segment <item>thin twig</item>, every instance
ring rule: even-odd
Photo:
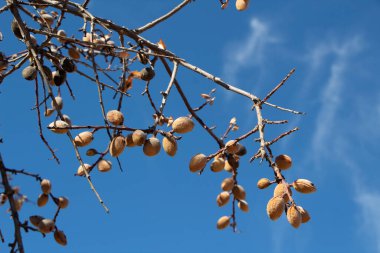
[[[20,229],[20,222],[16,205],[14,198],[13,199],[14,192],[12,188],[9,183],[5,165],[4,165],[1,154],[0,152],[0,171],[2,179],[2,183],[4,187],[5,191],[6,196],[7,195],[10,206],[11,213],[13,222],[14,223],[15,237],[15,243],[16,241],[18,246],[18,250],[20,253],[24,253],[24,250],[22,237]]]
[[[180,95],[186,107],[190,113],[198,122],[210,135],[218,144],[220,148],[224,146],[223,141],[220,140],[213,132],[203,121],[193,110],[179,84],[177,80],[175,79],[173,80],[174,84]],[[172,76],[172,72],[168,64],[165,59],[160,57],[160,59],[169,75]]]
[[[184,0],[184,1],[169,12],[168,13],[145,25],[139,28],[134,30],[137,33],[135,34],[140,34],[145,31],[151,28],[164,21],[175,14],[176,13],[192,1],[193,0]]]

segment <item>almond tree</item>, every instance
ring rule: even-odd
[[[285,154],[274,155],[272,146],[299,128],[285,129],[283,133],[271,140],[265,136],[266,125],[286,126],[288,120],[271,120],[265,114],[265,108],[271,107],[288,113],[299,114],[304,113],[269,103],[271,97],[281,89],[295,71],[294,68],[262,98],[231,84],[182,58],[167,47],[164,41],[152,42],[143,36],[144,32],[155,28],[190,4],[197,4],[190,0],[185,0],[169,12],[141,27],[132,30],[125,24],[117,24],[110,20],[94,16],[87,8],[90,0],[79,3],[73,1],[41,0],[18,1],[6,0],[6,4],[0,9],[0,13],[10,13],[13,17],[9,27],[21,43],[19,51],[6,54],[0,51],[0,83],[7,86],[7,76],[20,75],[26,80],[34,84],[35,110],[41,140],[59,165],[60,160],[54,149],[45,136],[46,131],[57,133],[57,138],[67,138],[78,161],[78,169],[76,175],[84,178],[105,211],[110,211],[90,178],[95,169],[102,173],[109,171],[116,164],[122,169],[119,158],[125,149],[141,147],[144,154],[149,157],[158,155],[162,149],[168,155],[174,157],[181,146],[181,138],[191,133],[195,125],[201,126],[215,144],[214,150],[209,154],[198,153],[189,158],[189,171],[200,175],[208,169],[215,173],[224,171],[228,175],[221,183],[221,192],[217,197],[218,206],[231,205],[231,214],[218,218],[217,229],[231,228],[237,232],[237,208],[244,212],[249,212],[245,189],[238,182],[239,163],[265,162],[273,172],[272,179],[261,178],[256,185],[262,190],[274,184],[274,194],[267,204],[267,212],[270,219],[277,220],[285,211],[289,223],[296,228],[310,220],[310,214],[294,201],[291,188],[302,193],[313,193],[317,188],[307,179],[298,179],[289,184],[282,173],[293,165],[291,157]],[[26,170],[7,167],[1,158],[0,167],[3,189],[1,204],[8,203],[14,227],[14,240],[0,238],[9,241],[10,252],[24,252],[22,235],[31,231],[44,234],[53,233],[55,240],[62,245],[67,245],[66,234],[57,226],[60,210],[68,207],[68,198],[54,196],[51,190],[52,182]],[[226,128],[219,136],[214,126],[207,125],[207,118],[201,117],[199,112],[214,104],[216,89],[210,89],[210,93],[200,93],[204,103],[194,106],[182,89],[183,85],[177,76],[181,69],[187,69],[217,85],[225,92],[230,92],[250,103],[257,120],[255,125],[247,132],[239,134],[237,138],[228,138],[232,131],[239,133],[237,119],[233,118],[228,122],[218,122]],[[87,79],[89,84],[97,87],[100,110],[93,111],[102,115],[102,122],[72,122],[63,102],[76,97],[70,83],[70,76],[79,75]],[[37,206],[44,207],[50,198],[57,207],[53,216],[48,218],[33,214],[23,214],[21,208],[27,197],[11,184],[13,175],[31,177],[41,185],[41,194],[37,199]],[[126,124],[123,112],[125,104],[131,96],[129,92],[137,82],[146,84],[141,99],[146,99],[153,112],[151,123],[143,128],[138,122]],[[175,88],[187,110],[181,116],[173,117],[171,112],[164,109]],[[162,88],[159,100],[154,99],[152,87],[160,84],[154,82],[157,75],[167,76],[167,86]],[[97,136],[105,136],[110,140],[101,147],[86,149]],[[77,21],[77,26],[72,30],[62,30],[62,24],[68,19]],[[248,8],[249,0],[235,0],[237,11],[243,11]],[[248,153],[243,142],[258,149],[248,158],[243,157]],[[229,1],[220,0],[221,9],[229,8]],[[71,98],[61,95],[64,89],[69,91]],[[85,163],[88,157],[95,158],[93,163]],[[3,44],[8,40],[0,36]]]

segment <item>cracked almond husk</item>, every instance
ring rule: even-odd
[[[98,162],[97,167],[100,172],[107,172],[111,170],[112,169],[112,165],[111,161],[102,159]]]
[[[92,132],[86,131],[79,133],[74,139],[75,145],[79,147],[83,147],[88,145],[92,142],[94,138]]]
[[[125,138],[122,136],[117,136],[113,138],[110,144],[109,151],[111,156],[113,157],[117,157],[124,151],[125,147]]]
[[[316,191],[316,188],[314,184],[310,181],[306,179],[296,179],[298,180],[294,181],[292,185],[293,185],[294,189],[298,191],[299,192],[309,194],[307,193],[312,193]]]

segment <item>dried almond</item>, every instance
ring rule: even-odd
[[[265,178],[262,178],[258,181],[257,186],[260,189],[264,189],[271,185],[271,183],[269,179]]]
[[[39,223],[44,219],[42,216],[36,215],[31,216],[29,217],[29,221],[36,227],[38,227]]]
[[[229,154],[234,154],[238,151],[238,147],[237,142],[236,140],[231,140],[229,141],[225,144],[225,148],[226,152],[231,153]]]
[[[312,193],[316,191],[316,188],[314,184],[310,181],[306,179],[296,179],[298,180],[294,181],[292,185],[293,185],[294,189],[298,191],[298,192],[305,193]]]
[[[273,196],[276,197],[282,197],[286,203],[289,201],[289,197],[287,192],[286,189],[287,187],[290,194],[290,196],[292,196],[292,192],[290,188],[286,185],[282,183],[280,183],[275,187]]]
[[[49,195],[45,194],[40,194],[37,200],[37,203],[38,207],[42,207],[46,205],[49,199]]]
[[[246,193],[244,189],[241,185],[235,185],[232,190],[232,192],[235,198],[239,200],[245,200],[246,196]]]
[[[148,156],[154,156],[158,154],[161,148],[160,140],[154,137],[150,137],[152,138],[147,139],[144,144],[143,149],[144,154]]]
[[[240,209],[245,212],[249,212],[249,207],[248,203],[244,200],[239,200],[238,205],[239,209]]]
[[[211,170],[211,171],[215,172],[219,172],[223,170],[225,165],[225,160],[221,157],[215,157],[213,161],[210,166]]]
[[[231,191],[233,189],[234,185],[234,179],[232,178],[226,178],[222,181],[221,186],[222,190],[227,191]]]
[[[287,219],[290,224],[295,228],[297,228],[301,225],[302,221],[302,217],[301,213],[300,213],[295,205],[291,205],[287,211]]]
[[[285,207],[285,202],[283,198],[279,197],[274,197],[269,200],[269,201],[266,208],[267,212],[268,215],[271,220],[276,220],[281,216],[284,211]]]
[[[57,243],[63,246],[67,245],[67,240],[66,236],[63,231],[56,229],[58,230],[55,230],[54,234],[54,238]]]
[[[162,143],[163,148],[166,153],[170,156],[175,156],[175,155],[177,151],[177,141],[172,137],[164,137]]]
[[[194,127],[194,122],[188,117],[180,117],[173,121],[172,126],[173,131],[182,134],[190,132]]]
[[[133,142],[132,135],[134,134],[130,133],[132,134],[128,134],[125,138],[125,140],[126,146],[131,147],[133,147],[137,145]]]
[[[62,196],[58,198],[58,204],[57,204],[59,208],[63,209],[67,207],[69,203],[69,200],[65,197]]]
[[[42,192],[45,194],[49,194],[51,191],[51,186],[52,188],[50,180],[46,179],[43,179],[40,184]]]
[[[217,222],[217,229],[221,229],[220,230],[225,228],[229,226],[230,222],[230,217],[228,216],[222,216]]]
[[[79,167],[78,167],[76,175],[80,176],[84,176],[85,174],[85,173],[84,169],[85,168],[87,172],[90,172],[90,169],[91,165],[89,164],[84,164],[84,168],[83,167],[81,164]]]
[[[107,120],[112,124],[117,126],[118,125],[122,125],[124,121],[124,117],[122,113],[120,111],[116,110],[112,110],[108,112],[106,116]]]
[[[53,100],[51,101],[51,105],[53,109],[57,110],[58,107],[60,111],[61,109],[62,111],[63,105],[63,101],[62,97],[58,96],[57,96],[54,98],[57,105],[56,107]]]
[[[92,132],[86,131],[79,133],[74,139],[75,145],[79,147],[83,147],[88,145],[92,142],[94,138]]]
[[[68,49],[68,53],[71,58],[74,59],[80,59],[80,54],[77,48],[72,48],[72,47]]]
[[[122,136],[117,136],[115,137],[114,137],[110,144],[109,151],[111,156],[114,157],[118,157],[123,151],[125,147],[125,138]]]
[[[204,169],[208,161],[207,157],[203,154],[200,153],[192,157],[189,164],[189,168],[191,172],[196,172],[200,170]]]
[[[97,167],[100,172],[107,172],[111,170],[112,166],[112,165],[111,161],[105,160],[103,159],[98,162]]]
[[[236,9],[239,11],[243,11],[247,9],[248,8],[249,0],[236,0]]]
[[[282,170],[285,170],[290,168],[292,164],[292,160],[290,156],[283,154],[281,155],[280,155],[275,158],[275,162],[278,168]]]
[[[53,220],[49,219],[43,219],[39,222],[38,227],[39,231],[42,233],[49,233],[53,231],[55,227],[55,224]]]
[[[52,132],[59,134],[64,134],[68,132],[68,129],[66,128],[70,127],[70,125],[64,121],[60,120],[57,120],[49,124],[49,127]]]
[[[306,223],[311,219],[310,215],[307,210],[306,210],[302,207],[301,206],[297,206],[297,208],[300,213],[302,217],[302,223]]]
[[[141,75],[141,79],[145,81],[149,81],[154,78],[155,74],[155,71],[150,67],[145,67],[147,68],[143,68],[140,72]]]
[[[141,130],[135,130],[132,134],[132,139],[134,144],[138,146],[140,146],[144,145],[144,144],[146,140],[147,134]]]
[[[34,66],[27,66],[27,67],[23,69],[22,74],[23,78],[30,81],[30,80],[34,80],[37,76],[37,68]]]
[[[217,203],[219,207],[223,206],[227,204],[230,198],[230,196],[229,192],[225,191],[221,192],[217,197]]]

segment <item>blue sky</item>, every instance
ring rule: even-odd
[[[188,162],[191,156],[200,152],[211,154],[218,148],[198,125],[192,134],[184,135],[175,158],[170,158],[162,152],[156,157],[146,158],[139,149],[127,149],[121,158],[125,172],[119,172],[116,166],[107,174],[93,173],[93,181],[111,211],[108,215],[104,213],[84,179],[73,176],[78,165],[67,138],[46,132],[46,136],[62,161],[60,167],[55,163],[39,138],[35,114],[30,110],[34,102],[33,85],[20,79],[17,73],[0,85],[0,134],[4,141],[0,149],[6,165],[13,168],[28,169],[52,180],[54,194],[67,196],[70,200],[70,207],[61,213],[58,224],[68,237],[69,244],[65,249],[56,244],[50,234],[44,240],[38,233],[24,235],[27,252],[75,252],[79,253],[116,252],[147,253],[202,252],[320,252],[333,253],[380,252],[380,191],[378,187],[379,168],[380,84],[378,77],[380,29],[379,23],[380,1],[375,0],[361,1],[345,0],[327,1],[251,1],[249,10],[239,13],[232,6],[221,12],[216,1],[194,1],[170,20],[143,34],[150,41],[164,40],[169,49],[181,57],[237,86],[263,97],[295,66],[296,72],[282,89],[271,99],[272,103],[306,112],[306,116],[297,116],[267,108],[263,110],[264,115],[272,120],[289,119],[289,125],[266,127],[267,134],[271,138],[298,125],[301,130],[272,147],[275,154],[286,153],[293,157],[294,165],[285,175],[289,181],[299,178],[308,178],[317,185],[318,191],[311,195],[294,194],[295,200],[311,213],[312,220],[296,230],[289,225],[284,217],[273,223],[266,215],[265,207],[272,194],[272,189],[258,190],[255,183],[262,177],[270,177],[272,173],[268,166],[255,163],[242,162],[239,182],[246,188],[250,213],[238,213],[239,233],[216,230],[215,223],[220,216],[230,214],[230,206],[219,208],[215,202],[221,180],[229,175],[225,172],[214,174],[209,171],[200,176],[188,172]],[[219,87],[181,67],[178,78],[194,107],[203,102],[199,95],[217,87],[215,104],[200,113],[210,125],[217,125],[216,134],[222,134],[231,117],[236,116],[241,130],[229,136],[236,137],[256,124],[255,114],[250,112],[250,102]],[[93,13],[134,29],[171,9],[180,1],[111,1],[97,0],[88,6]],[[71,101],[64,89],[65,111],[78,124],[102,122],[95,86],[72,74],[71,82],[77,101]],[[139,96],[145,85],[137,80],[131,93],[132,97],[124,106],[127,123],[142,128],[152,123],[146,98]],[[21,48],[21,44],[10,37],[9,25],[1,25],[0,29],[5,38],[0,44],[0,50],[9,54]],[[32,201],[39,195],[39,188],[33,180],[18,177],[13,180]],[[175,117],[188,114],[176,91],[165,109]],[[25,218],[32,214],[54,215],[53,205],[40,209],[32,203],[26,203],[20,215]],[[169,78],[159,73],[154,81],[156,92],[165,89]],[[11,226],[3,205],[0,228],[8,237]],[[97,136],[92,146],[101,149],[106,146],[104,134]],[[251,138],[244,142],[251,156],[257,149]],[[80,20],[67,23],[67,30],[80,28]],[[0,15],[0,24],[9,24],[10,15]],[[106,109],[112,109],[117,104],[108,98]],[[0,245],[0,252],[6,252],[6,245]],[[44,125],[48,125],[52,119],[44,119]],[[154,97],[158,102],[161,97],[157,93]]]

